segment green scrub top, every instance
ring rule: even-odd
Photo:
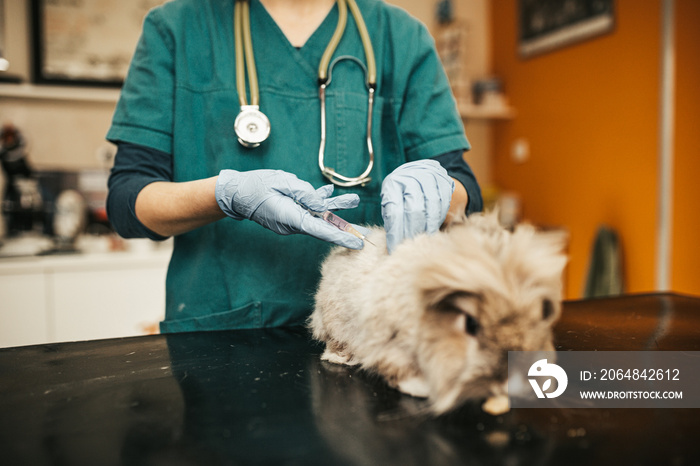
[[[235,83],[235,59],[233,29],[233,0],[174,0],[149,12],[107,138],[146,146],[172,154],[174,181],[181,182],[215,176],[221,169],[250,170],[265,168],[289,171],[317,188],[328,183],[317,166],[320,135],[317,66],[338,22],[337,5],[301,49],[292,46],[259,0],[250,0],[251,31],[260,89],[260,108],[271,121],[271,135],[255,150],[241,147],[232,127],[240,108]],[[319,274],[319,266],[330,245],[305,235],[280,236],[251,221],[238,221],[228,218],[176,237],[166,283],[166,318],[161,324],[162,332],[262,327],[303,324],[311,311]],[[403,163],[470,147],[450,89],[427,29],[402,10],[376,0],[357,0],[370,33],[378,67],[377,90],[372,131],[375,153],[372,181],[364,187],[335,189],[335,195],[354,191],[362,197],[359,208],[338,213],[348,221],[361,224],[381,224],[380,191],[382,178]],[[367,91],[364,72],[354,63],[346,59],[333,68],[332,81],[327,90],[327,137],[325,165],[349,177],[363,173],[369,159],[366,145]],[[334,56],[349,55],[366,62],[363,47],[352,16],[348,14],[348,24]]]

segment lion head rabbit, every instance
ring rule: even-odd
[[[336,247],[322,264],[322,277],[315,298],[315,308],[308,322],[314,337],[327,345],[321,359],[337,364],[356,365],[382,376],[389,385],[407,394],[428,399],[430,412],[437,415],[450,411],[468,400],[503,400],[507,393],[508,351],[528,351],[553,350],[552,327],[561,312],[562,273],[567,261],[561,236],[538,232],[532,225],[520,224],[511,231],[500,226],[496,211],[488,214],[473,214],[452,224],[447,230],[431,235],[420,235],[399,245],[390,256],[386,251],[384,230],[374,227],[369,236],[376,247],[368,246],[358,251]],[[500,412],[506,411],[500,402],[495,402]]]

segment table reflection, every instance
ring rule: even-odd
[[[312,341],[304,328],[181,334],[0,349],[0,446],[3,464],[127,464],[131,465],[340,464],[346,465],[393,464],[409,465],[498,464],[512,466],[537,464],[700,464],[700,451],[695,438],[699,423],[695,409],[515,409],[498,417],[485,414],[477,401],[436,419],[428,415],[423,401],[393,391],[381,379],[354,368],[320,362],[321,345]],[[700,300],[675,295],[568,303],[556,337],[558,350],[641,350],[650,346],[663,350],[700,350]]]

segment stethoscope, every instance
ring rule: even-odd
[[[323,175],[336,185],[346,187],[365,185],[371,180],[369,176],[374,164],[374,153],[371,134],[372,124],[374,95],[376,88],[376,64],[373,49],[365,22],[354,0],[337,0],[339,17],[337,26],[322,56],[318,70],[319,96],[321,107],[321,139],[319,151],[319,167]],[[339,174],[332,168],[325,166],[324,162],[326,138],[326,90],[331,81],[333,68],[340,60],[350,60],[360,66],[365,72],[368,95],[367,132],[366,140],[369,153],[369,162],[364,172],[357,177],[349,177]],[[250,25],[249,0],[236,0],[234,11],[234,32],[236,63],[236,83],[240,106],[240,112],[234,121],[234,128],[240,144],[248,148],[258,147],[270,135],[270,121],[259,109],[259,91],[251,38]],[[359,32],[364,49],[367,65],[366,68],[358,58],[350,56],[339,56],[331,63],[331,58],[341,39],[347,23],[347,10],[349,6]],[[245,75],[247,69],[250,103],[247,102]]]

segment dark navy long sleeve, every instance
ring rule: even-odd
[[[467,191],[468,197],[468,203],[466,213],[469,214],[483,210],[483,201],[481,191],[478,183],[471,169],[464,159],[462,150],[457,150],[434,157],[446,170],[451,177],[461,182]]]
[[[125,238],[149,238],[153,240],[163,240],[167,238],[150,230],[139,221],[135,212],[135,202],[140,191],[148,184],[158,181],[172,181],[172,158],[170,154],[144,146],[128,143],[118,142],[118,149],[108,182],[107,213],[110,222],[119,235]]]

